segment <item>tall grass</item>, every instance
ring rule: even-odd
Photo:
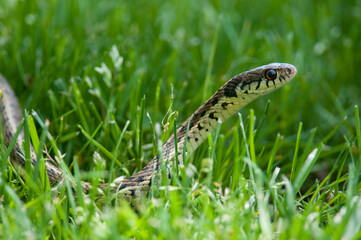
[[[242,110],[240,114],[219,125],[217,129],[193,155],[187,155],[171,183],[165,182],[153,186],[149,196],[133,206],[121,199],[111,200],[106,194],[100,202],[95,188],[85,197],[79,188],[72,191],[69,183],[57,193],[53,193],[45,176],[44,165],[39,163],[33,171],[28,165],[28,174],[21,178],[8,159],[10,147],[2,147],[0,181],[0,239],[45,238],[66,239],[131,238],[149,238],[246,239],[360,239],[360,200],[361,143],[359,103],[361,99],[358,71],[361,61],[360,0],[344,1],[216,1],[83,1],[57,0],[21,1],[1,0],[0,5],[0,71],[9,80],[27,113],[23,124],[27,135],[24,146],[25,157],[31,140],[39,156],[56,160],[71,181],[110,182],[120,176],[129,176],[138,171],[160,151],[162,144],[191,113],[229,78],[248,69],[272,62],[289,62],[299,68],[296,78],[282,89],[259,99]]]

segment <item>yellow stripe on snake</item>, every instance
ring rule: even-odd
[[[154,175],[161,172],[161,163],[164,163],[167,168],[171,170],[176,152],[179,166],[183,160],[183,150],[185,143],[187,154],[191,154],[207,137],[207,133],[212,132],[215,128],[218,121],[224,121],[237,112],[243,107],[260,96],[267,94],[283,86],[293,79],[297,72],[296,68],[293,65],[284,63],[274,63],[256,68],[240,74],[234,77],[228,81],[187,119],[176,131],[177,141],[177,152],[175,146],[174,136],[171,136],[164,144],[161,158],[157,155],[141,170],[128,178],[112,183],[110,187],[110,193],[127,199],[131,199],[146,195],[154,181]],[[6,144],[8,145],[15,134],[22,119],[21,109],[13,90],[3,76],[0,75],[0,88],[2,93],[1,102],[1,108]],[[22,144],[24,141],[24,132],[21,131],[13,148],[10,157],[12,164],[17,167],[24,167],[25,163],[23,156]],[[51,186],[56,186],[64,183],[64,176],[61,169],[48,161],[44,161]],[[31,157],[31,163],[34,167],[37,160],[35,152],[32,146],[30,147]],[[83,191],[87,193],[92,186],[87,182],[82,182]],[[108,184],[103,184],[98,187],[100,191],[107,188]],[[170,170],[166,177],[171,178]],[[188,137],[186,141],[186,133],[188,129]]]

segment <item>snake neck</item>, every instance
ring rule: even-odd
[[[185,121],[178,128],[176,132],[177,141],[175,141],[174,135],[169,138],[162,147],[162,152],[152,159],[147,166],[130,177],[119,182],[112,187],[112,191],[118,192],[121,197],[130,200],[145,195],[149,190],[156,172],[159,172],[163,163],[167,169],[167,178],[170,179],[171,175],[170,173],[173,166],[175,155],[176,153],[179,166],[183,164],[183,151],[185,143],[186,145],[186,153],[189,154],[193,153],[207,137],[207,134],[213,132],[217,126],[217,124],[225,121],[231,116],[240,110],[240,109],[259,96],[245,94],[239,91],[229,95],[229,89],[232,84],[236,84],[238,79],[231,80],[217,91],[211,98],[202,105]],[[101,188],[105,189],[108,185],[102,185]]]
[[[186,120],[177,130],[177,136],[180,148],[183,149],[186,134],[188,129],[188,134],[187,153],[191,153],[195,151],[206,138],[207,140],[207,134],[213,132],[217,126],[217,124],[226,121],[229,117],[233,115],[246,105],[255,99],[260,95],[253,95],[245,94],[240,91],[235,92],[232,94],[229,93],[230,86],[237,84],[238,79],[232,79],[222,87],[207,101],[196,110],[193,115]],[[165,149],[174,148],[174,138],[171,138],[165,145]]]

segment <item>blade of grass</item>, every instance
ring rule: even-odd
[[[210,90],[211,74],[214,61],[214,58],[216,50],[218,38],[220,27],[222,20],[222,16],[219,16],[217,22],[213,39],[212,43],[211,52],[208,60],[206,76],[204,85],[204,89],[203,93],[202,102],[206,101],[208,97],[210,94]]]
[[[253,132],[254,126],[254,110],[252,109],[250,109],[250,113],[249,122],[250,123],[249,128],[249,142],[250,156],[253,162],[256,163],[257,161],[255,152],[254,137],[254,130]]]
[[[139,168],[142,169],[143,157],[143,131],[145,104],[145,96],[143,96],[140,106],[140,110],[137,115],[137,140],[138,138],[137,145],[137,149],[138,151],[137,156],[139,163]]]
[[[111,159],[113,158],[113,154],[111,153],[100,144],[91,137],[83,128],[79,123],[78,127],[82,133],[88,140],[89,141],[93,144],[104,154],[109,158]]]
[[[360,120],[359,114],[358,105],[355,105],[354,107],[355,115],[356,131],[357,140],[358,146],[357,144],[359,153],[358,156],[359,154],[359,163],[357,164],[361,165],[361,137]]]
[[[295,192],[299,191],[300,188],[309,174],[313,166],[319,157],[320,154],[322,150],[322,144],[320,144],[319,147],[314,149],[308,156],[304,164],[295,178],[294,182],[293,183],[293,188]]]
[[[296,172],[297,162],[298,156],[298,152],[300,143],[300,139],[302,130],[302,126],[303,126],[302,122],[300,122],[299,125],[297,137],[295,149],[294,155],[292,163],[291,175],[290,180],[293,184]]]
[[[273,165],[274,159],[278,149],[279,149],[280,145],[280,139],[283,139],[283,137],[278,133],[276,137],[276,138],[275,142],[271,151],[270,157],[268,163],[267,172],[267,176],[269,177],[271,173]]]

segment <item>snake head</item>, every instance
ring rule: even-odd
[[[271,92],[283,86],[293,79],[297,72],[297,69],[293,65],[285,63],[272,63],[248,71],[241,74],[237,76],[239,83],[237,90],[236,90],[238,94],[256,95],[263,95]]]

